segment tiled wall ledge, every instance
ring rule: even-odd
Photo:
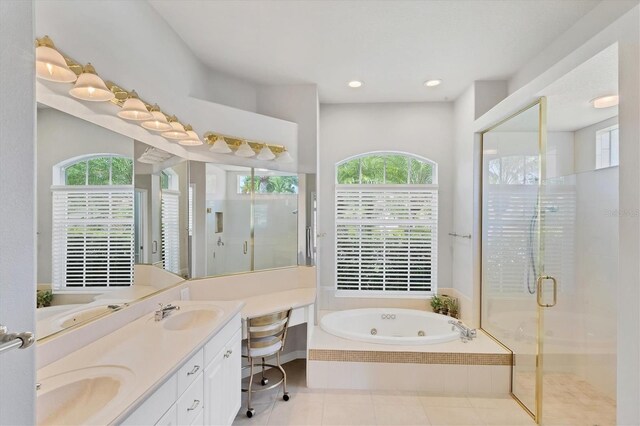
[[[350,362],[375,363],[394,363],[427,364],[468,365],[489,365],[510,366],[512,362],[512,355],[507,353],[502,354],[488,353],[457,353],[435,352],[410,352],[388,351],[369,351],[347,350],[325,349],[309,349],[309,361],[327,361]]]

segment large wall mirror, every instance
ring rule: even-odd
[[[311,198],[313,180],[308,176],[265,169],[190,161],[47,106],[39,105],[37,117],[37,162],[38,284],[37,337],[42,338],[123,308],[132,302],[173,286],[190,277],[208,277],[309,264],[313,256]],[[300,234],[297,229],[308,229]]]
[[[39,339],[122,308],[133,301],[174,285],[189,276],[188,259],[188,198],[189,191],[188,162],[114,132],[54,109],[39,104],[37,118],[37,206],[38,252],[37,335]]]

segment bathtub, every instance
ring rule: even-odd
[[[326,314],[321,318],[320,327],[326,332],[345,339],[382,344],[409,345],[421,345],[447,342],[459,339],[459,332],[452,329],[452,325],[447,322],[453,318],[447,316],[418,310],[387,308],[371,308],[339,311]]]

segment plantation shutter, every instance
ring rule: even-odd
[[[178,274],[180,273],[180,253],[179,230],[179,198],[180,194],[178,191],[166,190],[162,190],[162,252],[164,264],[164,269],[172,272]]]
[[[436,185],[384,185],[378,186],[336,185],[336,267],[337,289],[344,292],[353,291],[363,291],[391,293],[434,294],[437,290],[437,252],[438,192]]]
[[[92,187],[65,187],[53,188],[52,211],[52,285],[55,292],[74,291],[92,291],[132,285],[134,261],[134,190],[131,186],[123,187],[113,186],[96,188]]]

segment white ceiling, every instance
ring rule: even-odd
[[[204,63],[214,69],[261,84],[317,84],[322,103],[434,101],[453,100],[475,80],[505,79],[509,77],[595,6],[599,0],[530,0],[350,1],[266,1],[254,0],[244,1],[148,0]],[[425,88],[422,83],[428,78],[440,78],[445,81],[441,86],[431,89]],[[345,84],[354,78],[365,82],[361,89],[350,89]]]

